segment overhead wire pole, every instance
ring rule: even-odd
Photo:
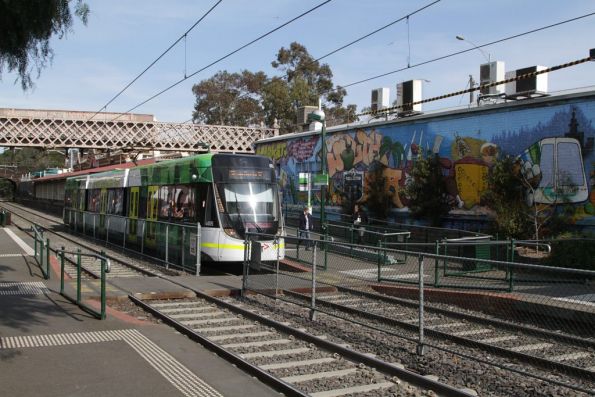
[[[187,76],[181,79],[155,94],[144,101],[129,109],[125,112],[121,113],[116,117],[110,120],[111,123],[124,115],[134,110],[166,92],[199,73],[224,60],[251,45],[259,41],[277,31],[314,11],[332,1],[333,0],[326,0],[321,3],[308,10],[275,28],[263,34],[249,42],[221,57],[207,65],[199,69]]]
[[[91,120],[98,114],[108,106],[141,77],[164,56],[183,39],[185,40],[188,34],[218,6],[223,0],[218,0],[215,4],[194,23],[190,28],[175,41],[139,74],[123,88],[113,97],[98,111],[93,114],[87,121]]]

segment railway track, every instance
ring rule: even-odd
[[[75,252],[78,247],[97,254],[104,252],[111,262],[111,270],[107,275],[108,279],[112,277],[132,277],[174,275],[179,274],[172,270],[162,268],[137,257],[131,262],[131,253],[124,253],[113,250],[105,246],[88,241],[86,235],[84,243],[80,238],[61,230],[65,227],[60,218],[22,207],[13,203],[2,202],[1,206],[7,208],[13,215],[13,222],[18,227],[26,231],[34,224],[42,228],[43,232],[52,234],[51,245],[55,247],[65,247],[66,251]],[[100,263],[92,258],[81,257],[83,271],[86,278],[100,278]],[[76,272],[76,255],[66,255],[65,270],[72,277]]]
[[[535,328],[466,313],[454,312],[442,307],[431,307],[427,305],[425,309],[425,342],[428,347],[457,354],[461,357],[499,367],[591,395],[595,385],[595,341],[591,338],[584,338]],[[339,288],[337,292],[320,293],[316,295],[317,310],[334,318],[328,321],[338,328],[339,319],[352,323],[352,328],[367,329],[371,333],[382,333],[407,342],[415,350],[419,333],[417,303],[364,291]],[[297,304],[294,314],[309,311],[310,294],[284,291],[283,299],[290,304]],[[278,306],[272,297],[260,296],[251,303],[260,307],[273,307]],[[370,350],[382,356],[383,349]],[[284,306],[283,310],[293,311]],[[362,337],[366,337],[364,330]]]
[[[302,328],[292,326],[290,322],[279,322],[246,307],[242,303],[205,296],[190,300],[166,301],[143,301],[131,296],[134,302],[183,333],[204,345],[288,395],[324,397],[351,395],[376,396],[382,395],[417,396],[424,395],[467,396],[474,395],[468,391],[456,389],[430,377],[423,376],[357,351],[328,335],[315,335]]]
[[[324,335],[314,335],[287,323],[281,323],[242,307],[241,303],[232,303],[206,296],[199,296],[195,299],[176,301],[143,301],[129,294],[130,300],[181,332],[213,350],[235,364],[288,395],[325,397],[348,395],[385,395],[418,396],[422,395],[465,396],[474,395],[448,385],[430,377],[425,377],[398,366],[358,352],[338,340]],[[53,234],[52,244],[68,243],[67,251],[74,251],[82,245],[88,250],[99,252],[102,247],[94,247],[56,230],[61,220],[8,204],[4,205],[18,218],[17,222],[24,231],[32,223],[40,224],[49,233]],[[129,277],[130,259],[115,258],[111,253],[112,259],[112,269],[108,277]],[[99,270],[99,262],[82,257],[82,266],[88,279],[97,277]],[[67,271],[75,272],[76,258],[70,256],[66,266]],[[164,274],[154,274],[178,285],[182,284]]]

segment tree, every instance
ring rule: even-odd
[[[214,76],[193,86],[196,101],[193,116],[193,121],[211,124],[246,125],[254,124],[264,121],[266,125],[272,126],[277,121],[282,132],[292,132],[296,130],[296,112],[299,107],[307,105],[316,105],[321,97],[327,117],[327,125],[353,121],[355,117],[356,105],[343,106],[343,99],[347,93],[345,89],[340,87],[333,89],[332,72],[329,66],[315,61],[303,45],[294,42],[287,48],[281,48],[272,64],[283,76],[268,77],[264,72],[254,72],[230,73],[222,70]]]
[[[527,215],[530,211],[525,199],[525,184],[520,174],[519,167],[515,159],[508,157],[496,161],[488,177],[488,190],[482,194],[482,202],[495,211],[495,232],[498,233],[500,238],[526,238],[530,233],[530,225]]]
[[[386,219],[390,212],[392,200],[395,193],[386,187],[387,183],[384,171],[387,167],[383,164],[376,161],[371,171],[366,175],[365,192],[365,196],[366,198],[364,203],[375,218]]]
[[[446,183],[442,173],[442,168],[437,154],[426,158],[421,157],[417,159],[411,172],[412,179],[407,185],[405,191],[410,200],[409,208],[413,216],[417,218],[425,218],[430,220],[432,226],[440,226],[442,217],[448,214],[450,207],[447,198],[447,192]]]
[[[30,64],[33,63],[37,72],[37,77],[52,59],[53,53],[49,43],[50,38],[57,34],[59,38],[63,38],[72,26],[73,20],[71,8],[71,0],[2,0],[0,4],[0,79],[6,66],[8,72],[17,71],[23,91],[33,87]],[[73,8],[75,14],[86,25],[89,12],[89,6],[81,0],[77,0]]]
[[[196,97],[193,115],[193,121],[199,123],[226,125],[240,125],[245,126],[257,124],[264,119],[261,113],[260,96],[263,85],[267,78],[263,72],[253,73],[245,70],[241,73],[230,73],[226,71],[220,71],[212,77],[193,86],[192,90]]]
[[[328,126],[355,120],[355,105],[343,106],[343,99],[347,93],[345,89],[341,87],[333,88],[332,78],[333,74],[328,64],[322,64],[314,59],[303,45],[293,41],[288,48],[282,48],[278,51],[276,60],[271,63],[273,67],[285,74],[286,79],[277,81],[277,85],[286,83],[290,106],[282,109],[272,108],[267,108],[266,104],[273,102],[265,99],[265,111],[269,116],[274,113],[274,118],[280,119],[280,128],[282,132],[295,132],[295,122],[297,109],[302,106],[316,105],[320,97],[325,112]]]

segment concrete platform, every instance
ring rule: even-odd
[[[2,394],[14,397],[38,395],[49,396],[152,396],[156,395],[179,396],[279,396],[276,392],[165,325],[143,321],[114,310],[108,309],[108,318],[103,321],[97,320],[71,303],[59,294],[59,278],[52,275],[52,280],[44,280],[37,264],[26,252],[31,240],[17,229],[0,229],[0,331],[0,371],[2,382]],[[159,281],[150,288],[159,290]]]

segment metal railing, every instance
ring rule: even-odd
[[[139,253],[162,262],[166,269],[172,268],[198,275],[201,269],[201,257],[200,252],[202,228],[200,223],[180,223],[143,219],[132,219],[124,216],[109,214],[102,214],[72,209],[64,209],[64,220],[74,232],[89,236],[104,241],[108,244]]]
[[[34,258],[40,267],[43,275],[46,280],[50,280],[50,242],[49,237],[44,243],[43,234],[43,230],[36,225],[34,225],[30,228],[33,234],[34,244]]]
[[[76,251],[66,251],[63,246],[57,253],[60,258],[60,294],[86,311],[90,313],[99,319],[104,320],[106,317],[106,275],[111,269],[110,259],[106,257],[103,251],[99,254],[91,253],[82,253],[80,249]],[[83,302],[82,297],[82,257],[90,257],[100,261],[100,310],[98,311]],[[65,292],[65,254],[74,255],[76,259],[76,285],[75,289],[76,297],[72,297]]]

